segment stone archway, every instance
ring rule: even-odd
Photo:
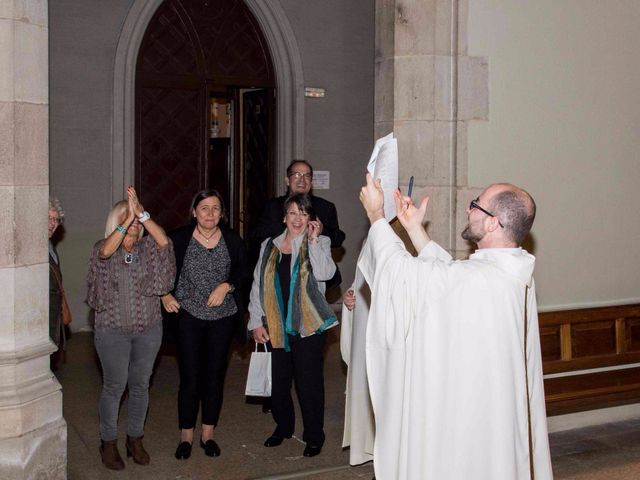
[[[286,167],[291,158],[302,158],[304,153],[304,84],[301,58],[293,31],[281,6],[277,1],[266,2],[258,0],[244,0],[259,23],[270,49],[275,70],[278,95],[277,100],[277,120],[276,164],[278,171],[274,173],[278,181],[276,187],[278,191],[284,188],[283,180]],[[124,195],[124,187],[134,181],[134,95],[136,58],[148,24],[157,9],[164,0],[135,0],[125,20],[117,47],[114,67],[112,125],[112,174],[111,199],[112,203]]]

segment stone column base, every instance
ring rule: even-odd
[[[41,480],[66,479],[67,447],[67,432],[65,419],[61,418],[19,437],[0,439],[0,475],[3,480],[19,480],[36,479]]]

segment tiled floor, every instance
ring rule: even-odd
[[[345,370],[339,357],[338,329],[334,330],[328,343],[325,367],[326,397],[326,412],[325,427],[327,439],[322,454],[310,459],[302,456],[303,443],[295,437],[277,448],[267,449],[261,444],[274,428],[270,416],[262,414],[258,405],[247,404],[243,393],[248,357],[238,351],[232,357],[225,389],[225,400],[216,437],[222,451],[221,457],[211,459],[196,447],[190,460],[176,461],[172,455],[178,440],[176,401],[178,379],[175,358],[169,355],[160,357],[152,382],[149,414],[147,422],[145,444],[152,457],[151,466],[142,467],[126,461],[127,466],[124,472],[110,472],[101,465],[98,452],[97,401],[100,388],[100,375],[97,361],[93,352],[92,334],[75,334],[68,344],[67,363],[56,373],[63,387],[65,418],[68,424],[68,479],[73,480],[116,479],[156,480],[245,479],[307,478],[313,480],[342,480],[371,479],[373,470],[371,464],[358,467],[348,467],[348,453],[341,448],[344,401]],[[640,419],[552,434],[550,438],[555,480],[640,480]],[[120,438],[124,439],[126,424],[126,403],[121,410]]]
[[[613,423],[570,431],[554,433],[550,435],[550,442],[555,478],[566,480],[635,480],[640,479],[640,418],[623,422]]]

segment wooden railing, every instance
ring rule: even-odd
[[[640,304],[632,305],[540,313],[540,334],[544,374],[569,373],[569,375],[545,379],[545,393],[548,416],[632,403],[640,402],[640,367],[632,364],[640,364]],[[601,372],[580,373],[580,371],[604,368],[618,367],[618,369]]]

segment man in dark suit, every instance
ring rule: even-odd
[[[267,202],[264,209],[250,235],[252,240],[259,246],[265,239],[277,236],[284,230],[283,215],[283,207],[285,199],[290,195],[299,193],[310,194],[314,210],[321,227],[321,234],[329,237],[331,241],[331,248],[340,248],[345,238],[345,234],[339,227],[336,206],[331,202],[311,194],[313,169],[309,163],[303,160],[295,160],[287,167],[285,182],[288,188],[287,195],[277,197]],[[332,286],[337,285],[332,281]]]

